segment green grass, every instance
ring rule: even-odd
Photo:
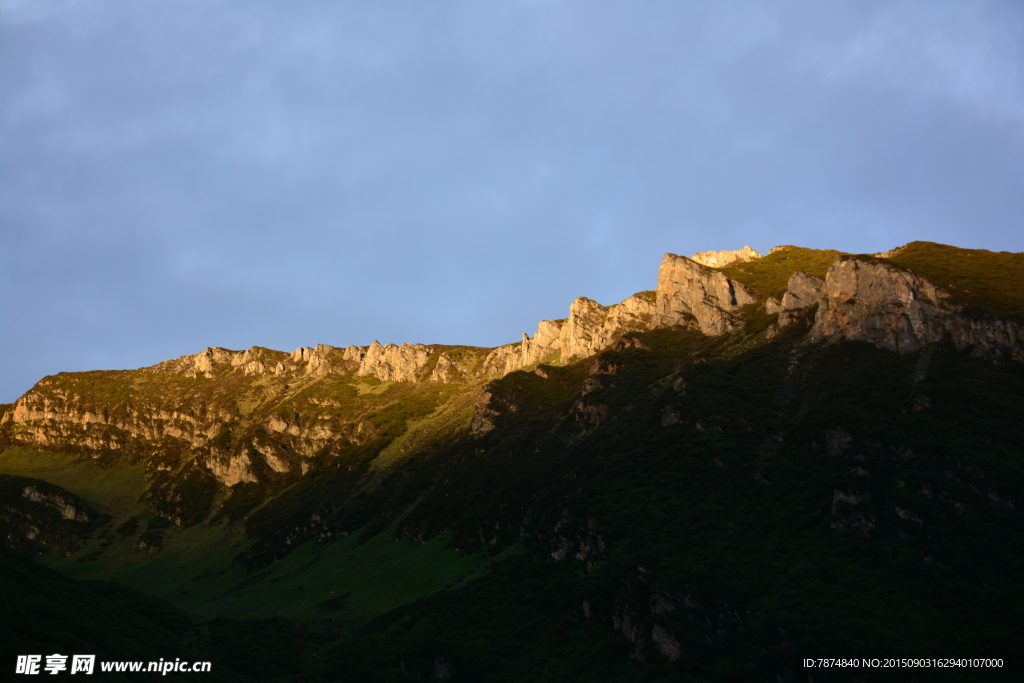
[[[174,526],[161,530],[165,546],[151,556],[137,547],[138,534],[127,538],[115,533],[97,535],[89,545],[70,557],[54,554],[42,557],[43,563],[73,578],[117,582],[145,593],[166,599],[180,607],[197,612],[197,604],[228,588],[245,573],[242,569],[231,571],[232,560],[249,543],[240,529],[224,524],[211,527],[203,524],[182,529]],[[203,581],[195,581],[195,577],[202,577]]]
[[[821,250],[798,247],[788,247],[760,259],[718,269],[725,274],[747,286],[764,298],[779,297],[786,291],[790,276],[798,270],[820,277],[824,277],[830,265],[844,253],[834,250]]]
[[[954,296],[960,302],[986,310],[1024,323],[1024,253],[996,252],[960,248],[929,242],[917,241],[904,246],[898,253],[887,260],[925,277]]]
[[[114,581],[144,593],[165,599],[177,606],[201,615],[246,618],[277,616],[291,618],[331,617],[353,624],[447,587],[455,587],[487,570],[483,553],[466,556],[448,548],[448,537],[439,536],[419,545],[408,538],[394,541],[394,525],[361,544],[359,531],[330,545],[310,541],[266,568],[251,570],[233,560],[251,544],[240,524],[200,524],[183,529],[169,524],[137,500],[147,487],[141,466],[106,469],[68,455],[17,449],[0,453],[0,472],[48,480],[84,498],[102,513],[111,515],[110,521],[71,557],[55,551],[40,559],[46,565],[76,579]],[[163,548],[151,556],[137,547],[139,535],[155,531],[165,538]],[[344,595],[343,607],[334,610],[321,604]],[[436,419],[451,419],[443,413]]]
[[[715,338],[667,329],[638,333],[645,345],[601,354],[608,372],[589,376],[590,361],[510,374],[490,385],[499,414],[491,433],[464,438],[478,385],[391,383],[348,377],[310,378],[267,400],[243,377],[181,383],[215,402],[234,390],[251,426],[276,411],[301,414],[304,421],[370,422],[365,439],[307,456],[314,469],[236,498],[236,516],[183,528],[165,524],[139,498],[147,487],[142,466],[108,469],[70,456],[18,449],[0,454],[0,471],[50,481],[81,496],[113,519],[72,556],[54,553],[42,559],[68,576],[116,581],[199,614],[218,617],[311,624],[355,635],[331,655],[338,666],[361,661],[381,681],[408,669],[427,679],[437,655],[448,657],[463,679],[600,680],[615,666],[624,680],[704,680],[772,678],[780,658],[797,650],[917,654],[925,646],[966,654],[975,644],[1010,643],[1024,610],[1022,530],[1018,512],[1024,496],[1022,409],[1024,403],[1024,364],[992,365],[941,345],[902,355],[858,343],[800,345],[798,325],[767,341],[763,331],[774,319],[756,304],[744,308],[745,329]],[[1020,255],[974,252],[915,242],[891,260],[937,282],[971,305],[1011,316],[1022,310],[1011,281],[1021,282]],[[821,276],[839,252],[792,248],[723,271],[766,296],[778,296],[796,269]],[[643,675],[628,655],[632,644],[609,624],[628,605],[646,634],[656,624],[671,630],[685,647],[685,661],[670,665],[649,649]],[[836,490],[870,493],[857,510],[834,506]],[[224,448],[248,438],[244,420],[225,426]],[[137,547],[141,533],[163,538],[161,551],[147,555]],[[651,612],[654,590],[673,596],[673,612]],[[561,563],[550,560],[559,535],[570,550]],[[850,526],[861,511],[872,519],[868,533]],[[844,449],[831,445],[838,430],[850,437]],[[525,555],[499,564],[501,550],[514,555],[526,547]],[[572,559],[587,542],[586,560]],[[595,616],[582,617],[583,600]]]
[[[447,547],[448,538],[441,536],[419,545],[407,538],[395,541],[392,527],[364,543],[357,544],[358,533],[340,541],[325,545],[310,541],[266,568],[253,571],[235,586],[244,585],[241,590],[229,590],[203,603],[195,603],[194,608],[236,617],[277,616],[291,618],[332,617],[351,624],[361,623],[372,617],[447,587],[456,587],[470,577],[487,571],[483,554],[460,555]],[[329,600],[344,598],[344,605],[338,610],[332,609]]]
[[[181,608],[206,617],[259,618],[275,617],[294,618],[330,617],[355,625],[383,612],[442,589],[456,586],[486,570],[483,554],[462,555],[447,547],[448,538],[440,536],[420,545],[407,538],[395,541],[393,526],[364,543],[358,543],[358,532],[328,545],[310,541],[266,567],[250,570],[232,560],[249,544],[240,526],[223,523],[212,527],[204,525],[167,529],[166,545],[158,554],[147,556],[136,548],[132,539],[116,538],[95,561],[81,562],[95,544],[68,558],[56,553],[44,556],[43,563],[73,578],[114,581],[147,594],[162,598]],[[322,603],[344,596],[344,605],[338,610]]]
[[[431,446],[435,446],[467,431],[474,417],[476,393],[479,389],[479,383],[470,386],[438,407],[430,414],[418,420],[409,421],[406,430],[381,450],[371,463],[373,469],[385,469],[399,460]]]
[[[101,468],[89,461],[69,455],[21,448],[15,448],[0,453],[0,473],[10,474],[42,479],[81,496],[103,514],[109,514],[119,524],[146,507],[137,502],[147,487],[143,466],[136,465],[113,468]]]

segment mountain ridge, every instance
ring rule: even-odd
[[[518,582],[548,581],[565,589],[523,614],[541,640],[511,633],[501,621],[473,615],[485,633],[549,651],[560,662],[569,644],[540,625],[555,618],[571,634],[589,633],[617,654],[605,663],[623,678],[669,666],[707,680],[721,659],[743,652],[757,665],[730,667],[735,679],[768,673],[797,681],[786,657],[797,650],[775,625],[804,641],[863,649],[888,637],[882,627],[862,625],[865,636],[849,636],[849,614],[887,615],[941,643],[978,649],[981,643],[949,631],[953,612],[917,606],[923,594],[900,578],[904,572],[932,591],[948,584],[979,601],[956,603],[973,620],[995,619],[994,644],[1009,642],[1014,611],[1024,605],[1014,583],[1024,565],[1015,502],[1024,494],[1019,416],[1024,414],[1023,336],[1000,272],[986,280],[975,265],[990,263],[984,254],[949,262],[955,248],[914,243],[881,257],[787,247],[713,269],[674,253],[663,257],[657,288],[608,307],[578,297],[564,321],[542,321],[535,336],[493,349],[419,344],[300,348],[294,351],[210,349],[138,370],[67,373],[43,379],[16,403],[0,408],[0,472],[49,481],[52,500],[80,498],[110,519],[75,533],[66,516],[51,541],[31,545],[45,562],[74,576],[115,580],[202,613],[239,617],[266,614],[336,619],[356,630],[336,643],[338,662],[355,648],[371,648],[374,661],[404,662],[401,641],[420,642],[423,678],[442,656],[453,671],[492,671],[466,648],[403,632],[406,616],[432,634],[426,603],[470,619],[473,600],[503,602]],[[1,521],[8,539],[22,539],[46,510],[17,484]],[[842,607],[828,613],[848,634],[806,627],[820,609],[784,588],[793,579]],[[118,508],[78,482],[132,470],[132,484],[118,489]],[[369,584],[364,564],[376,562],[392,583]],[[907,610],[899,618],[885,609],[883,585],[900,587],[887,598]],[[822,572],[849,595],[833,594],[813,573]],[[899,647],[908,652],[925,642],[905,636]],[[1011,272],[1024,255],[1008,255]]]

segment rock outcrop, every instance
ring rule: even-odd
[[[885,261],[845,255],[836,260],[828,270],[819,299],[815,322],[810,334],[811,339],[866,341],[880,347],[902,352],[915,350],[928,343],[938,341],[948,336],[958,348],[973,347],[975,355],[1024,361],[1024,326],[997,316],[972,314],[964,305],[953,302],[950,295],[925,279]]]
[[[767,314],[778,313],[779,317],[777,327],[782,329],[792,323],[801,312],[818,303],[824,283],[822,278],[798,271],[790,277],[786,291],[781,298],[781,300],[773,298],[768,299],[765,306]]]
[[[240,483],[255,483],[259,479],[252,473],[252,464],[249,456],[245,453],[232,456],[219,454],[212,456],[206,460],[206,466],[217,480],[227,487]]]
[[[561,355],[561,331],[566,320],[541,320],[532,340],[524,331],[522,341],[498,347],[489,353],[482,364],[482,374],[487,377],[502,376],[518,369],[553,360]]]
[[[694,261],[710,268],[722,268],[737,263],[748,262],[762,258],[761,254],[749,246],[746,246],[739,250],[731,251],[726,250],[718,251],[699,252],[689,258]]]
[[[634,331],[643,331],[663,326],[690,328],[712,336],[724,334],[743,325],[737,314],[740,307],[758,301],[757,297],[743,285],[718,271],[682,256],[667,253],[662,262],[656,291],[638,293],[617,304],[605,306],[583,296],[573,301],[567,318],[560,321],[542,320],[533,339],[524,334],[522,341],[494,349],[483,362],[482,371],[485,376],[499,376],[515,370],[557,358],[564,363],[586,357],[612,347],[624,334]]]
[[[659,273],[654,319],[656,325],[689,327],[710,336],[717,336],[738,328],[742,324],[737,314],[740,307],[758,301],[757,297],[743,285],[721,273],[682,256],[667,253],[663,259]]]
[[[99,513],[78,496],[52,484],[38,479],[0,474],[0,541],[9,548],[31,555],[39,555],[49,550],[60,549],[71,552],[81,546],[102,519]]]
[[[657,323],[655,312],[655,296],[653,292],[640,292],[617,304],[605,306],[585,297],[580,297],[573,301],[567,318],[559,321],[542,320],[533,339],[524,334],[523,341],[497,348],[483,362],[483,371],[486,376],[500,376],[512,371],[539,363],[559,360],[564,363],[586,357],[610,347],[626,332],[652,329]]]
[[[375,340],[365,351],[361,350],[360,365],[356,372],[356,376],[373,376],[383,381],[419,381],[434,350],[421,344],[412,344],[406,343],[399,346],[392,344],[382,346]]]
[[[344,362],[346,358],[343,350],[327,345],[319,344],[315,347],[301,347],[292,352],[290,360],[292,365],[282,363],[277,374],[282,374],[294,366],[298,367],[304,364],[304,374],[315,376],[327,376],[338,367],[338,355]]]
[[[304,470],[305,460],[323,450],[372,439],[375,427],[361,415],[345,413],[346,394],[321,394],[300,405],[290,405],[291,397],[325,379],[337,377],[359,396],[373,386],[352,378],[374,377],[384,382],[481,382],[544,363],[569,363],[620,345],[625,334],[661,327],[684,328],[715,336],[741,328],[740,308],[759,299],[741,283],[702,263],[722,263],[760,258],[752,249],[735,252],[709,252],[692,258],[667,253],[661,263],[656,291],[641,292],[609,307],[582,296],[573,301],[565,320],[541,320],[533,337],[492,349],[414,344],[335,347],[321,344],[287,353],[259,347],[236,351],[215,347],[136,371],[66,374],[45,378],[13,405],[0,410],[0,431],[5,443],[59,449],[96,457],[102,454],[148,455],[191,453],[224,485],[256,481],[264,474]],[[779,314],[778,323],[766,330],[769,337],[798,318],[813,320],[810,339],[865,341],[895,351],[909,351],[948,336],[958,348],[972,347],[978,356],[1024,360],[1024,326],[1012,320],[972,311],[925,278],[881,258],[842,256],[831,265],[824,279],[799,271],[790,276],[786,293],[765,303],[766,311]],[[484,391],[473,430],[486,433],[499,412],[513,409]],[[643,349],[643,341],[634,335],[624,340]],[[662,424],[671,425],[678,417],[666,412]],[[226,434],[230,437],[224,446],[216,441]]]
[[[66,492],[40,491],[37,485],[28,485],[23,490],[23,497],[37,503],[49,506],[58,512],[63,519],[86,522],[90,520],[89,511],[78,498]]]
[[[609,347],[625,333],[631,331],[646,330],[656,325],[654,299],[647,293],[638,293],[616,305],[605,307],[592,300],[581,297],[575,300],[570,309],[570,314],[560,332],[561,357],[564,363],[592,355]]]
[[[477,398],[474,417],[471,424],[471,432],[475,435],[483,435],[495,428],[496,422],[503,414],[518,412],[520,407],[515,397],[502,393],[494,383],[490,383],[482,389]]]
[[[244,351],[235,351],[218,347],[209,347],[196,354],[165,361],[149,368],[150,370],[190,376],[203,376],[209,379],[222,372],[237,369],[246,375],[283,374],[292,368],[286,363],[288,355],[282,352],[254,346]]]

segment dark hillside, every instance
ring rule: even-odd
[[[112,584],[88,584],[71,580],[0,547],[0,601],[3,605],[3,615],[0,621],[0,649],[5,670],[12,671],[16,656],[27,654],[96,654],[97,661],[112,660],[154,661],[179,657],[192,661],[206,658],[184,645],[178,634],[193,627],[191,618],[170,605]],[[210,680],[223,681],[239,680],[221,667],[214,667],[207,676]],[[112,680],[134,680],[131,676],[106,673],[101,678]]]
[[[337,645],[336,664],[372,681],[386,678],[351,662],[403,662],[426,677],[438,656],[468,680],[520,680],[525,672],[547,672],[533,680],[764,680],[778,674],[795,681],[793,663],[800,656],[998,656],[1014,660],[1024,611],[1024,529],[1013,505],[1024,497],[1024,369],[993,366],[943,347],[904,356],[853,343],[828,347],[764,348],[730,359],[689,365],[667,386],[645,387],[584,435],[572,401],[562,407],[558,441],[545,426],[528,436],[524,424],[457,474],[443,464],[451,480],[434,490],[407,524],[461,526],[468,544],[475,533],[500,546],[525,533],[530,553],[455,592],[429,598],[369,626],[351,643]],[[897,676],[859,673],[855,680],[1016,680],[1005,671]],[[624,389],[636,378],[619,354],[610,354],[623,368],[611,380]],[[459,495],[459,504],[439,503]]]

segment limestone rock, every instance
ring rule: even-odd
[[[803,311],[818,302],[824,283],[823,279],[797,270],[789,279],[787,289],[778,305],[777,312],[779,312],[778,327],[783,328],[795,321],[799,316],[799,312]]]
[[[253,448],[262,455],[268,466],[274,471],[278,473],[283,473],[291,471],[292,467],[292,459],[289,453],[277,443],[265,438],[257,438],[252,441]]]
[[[333,352],[341,350],[328,345],[318,344],[315,348],[301,347],[292,352],[291,359],[296,365],[305,363],[305,374],[315,376],[327,376],[335,369],[332,360]],[[339,354],[344,361],[344,354]]]
[[[542,362],[548,361],[558,356],[561,350],[561,331],[564,321],[541,320],[533,340],[524,333],[522,341],[495,348],[484,360],[482,367],[482,374],[487,377],[502,376],[518,369]]]
[[[810,339],[867,341],[879,347],[905,352],[949,336],[957,348],[973,347],[976,356],[1024,360],[1024,325],[993,316],[966,315],[964,306],[952,302],[949,294],[911,272],[881,260],[867,260],[850,256],[837,259],[827,273]]]
[[[661,653],[672,662],[680,658],[682,650],[681,645],[671,632],[664,629],[658,625],[654,625],[652,629],[651,638]]]
[[[495,420],[503,414],[510,412],[518,412],[520,406],[512,397],[501,395],[499,388],[493,382],[483,388],[477,398],[475,414],[471,424],[471,432],[475,435],[482,435],[494,429],[496,425]]]
[[[605,306],[585,297],[579,297],[571,304],[568,317],[563,321],[541,321],[534,339],[524,335],[522,341],[494,349],[484,361],[482,373],[486,376],[500,376],[524,367],[558,358],[564,363],[587,357],[614,346],[628,332],[646,331],[659,326],[679,326],[692,328],[709,335],[720,335],[742,325],[736,314],[739,307],[757,301],[756,297],[746,287],[721,273],[685,257],[667,254],[661,263],[657,291],[638,293],[617,304]],[[736,252],[707,252],[719,259],[750,260],[761,256],[749,247]],[[629,346],[643,348],[643,341],[637,340]]]
[[[437,363],[431,373],[430,380],[445,383],[453,383],[457,381],[463,373],[458,366],[447,354],[442,352],[439,355]]]
[[[786,291],[781,300],[781,309],[786,310],[794,310],[808,307],[816,303],[824,283],[824,279],[797,270],[790,277]]]
[[[689,258],[694,261],[710,268],[719,268],[726,267],[735,263],[748,262],[762,258],[762,255],[748,245],[739,250],[731,251],[726,250],[718,251],[699,252]]]
[[[567,361],[590,355],[600,349],[603,341],[601,332],[607,317],[606,308],[593,300],[583,297],[579,297],[572,302],[569,315],[561,330],[560,343],[563,360]]]
[[[718,336],[739,327],[743,324],[736,314],[741,306],[756,302],[758,298],[742,284],[729,278],[724,274],[682,256],[666,254],[661,265],[658,282],[655,316],[656,324],[662,326],[678,326],[696,329],[709,336]]]
[[[356,374],[358,376],[373,376],[383,381],[418,381],[429,360],[432,349],[421,344],[412,344],[406,343],[399,346],[392,344],[384,346],[375,341],[367,348]]]
[[[54,492],[47,493],[41,492],[32,484],[23,489],[23,497],[37,503],[41,503],[55,509],[64,519],[83,522],[89,522],[89,515],[87,511],[79,508],[74,499]]]
[[[206,465],[217,480],[227,487],[243,482],[254,483],[258,481],[251,469],[251,461],[247,455],[242,454],[229,457],[218,455],[212,456],[207,459]]]

